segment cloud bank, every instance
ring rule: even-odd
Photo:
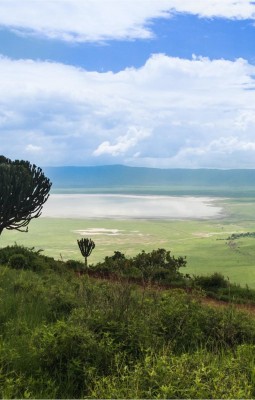
[[[255,67],[241,58],[235,61],[221,60],[213,60],[194,56],[192,60],[170,57],[163,54],[151,55],[143,67],[127,69],[117,73],[109,72],[105,73],[91,72],[71,66],[55,63],[26,60],[13,60],[4,57],[0,58],[0,133],[1,153],[11,158],[19,154],[19,158],[28,159],[42,166],[51,165],[86,165],[122,163],[129,165],[135,165],[159,167],[186,167],[191,168],[206,167],[229,168],[255,168],[255,162],[255,78]]]
[[[217,17],[231,19],[255,19],[255,3],[250,0],[198,0],[194,1],[188,0],[123,0],[119,1],[115,0],[43,0],[39,1],[31,0],[1,0],[0,11],[0,27],[11,29],[19,35],[35,35],[50,39],[56,39],[69,42],[85,42],[90,41],[145,39],[153,37],[151,26],[153,19],[160,18],[168,18],[177,13],[187,13],[196,15],[203,18],[212,18]]]

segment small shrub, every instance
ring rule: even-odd
[[[124,271],[129,269],[129,265],[131,264],[130,260],[127,259],[124,254],[118,251],[115,251],[113,256],[106,256],[103,262],[102,263],[98,263],[95,267],[96,270],[101,270],[105,272],[107,271],[110,272],[124,272]]]
[[[74,271],[82,271],[84,268],[84,264],[81,262],[76,260],[70,259],[71,260],[67,260],[66,263],[67,268]]]
[[[37,328],[34,333],[32,339],[32,351],[33,355],[38,361],[43,371],[51,371],[52,378],[57,380],[60,384],[60,390],[58,394],[58,398],[81,398],[86,394],[93,375],[100,375],[110,371],[111,359],[111,343],[105,341],[98,341],[93,333],[88,330],[85,326],[74,325],[70,322],[60,320],[51,325],[44,325]]]
[[[50,257],[45,256],[40,254],[42,250],[34,250],[34,248],[29,248],[15,244],[14,246],[9,246],[0,249],[0,264],[4,264],[9,265],[13,268],[29,269],[38,272],[43,271],[49,269],[55,270],[57,272],[61,273],[66,270],[65,265],[62,261],[57,261]],[[22,267],[18,265],[18,258],[20,258],[20,265],[24,265]],[[26,258],[27,262],[25,263],[24,257]],[[21,260],[23,257],[23,261]]]
[[[9,259],[8,265],[12,268],[17,269],[27,269],[29,266],[29,261],[27,257],[25,255],[17,253],[18,254],[13,254]]]
[[[210,290],[214,291],[219,289],[222,288],[226,288],[230,285],[229,284],[228,280],[221,274],[217,272],[209,276],[198,276],[194,277],[194,281],[195,285],[196,285],[207,291]]]

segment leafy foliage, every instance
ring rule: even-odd
[[[26,256],[22,254],[13,254],[9,259],[9,264],[12,268],[19,269],[25,269],[29,267],[28,260]]]
[[[1,234],[4,229],[24,231],[24,228],[28,225],[32,218],[36,218],[40,216],[43,205],[48,199],[51,186],[50,180],[46,177],[42,171],[42,169],[30,164],[28,161],[18,160],[12,161],[4,156],[0,156],[0,233]]]
[[[126,258],[124,254],[118,251],[115,251],[112,257],[106,256],[104,262],[97,264],[94,268],[95,271],[100,271],[106,274],[114,273],[118,275],[145,281],[150,280],[154,282],[167,283],[182,282],[183,285],[188,278],[189,277],[181,274],[179,269],[186,266],[186,259],[180,255],[177,259],[171,255],[171,252],[164,249],[158,249],[147,253],[143,251],[132,258]]]
[[[222,274],[218,273],[213,273],[212,275],[208,276],[198,276],[194,277],[194,282],[200,287],[205,290],[215,290],[221,288],[226,288],[230,285],[228,281]]]
[[[53,258],[39,254],[43,251],[41,249],[37,250],[33,248],[28,248],[16,244],[12,246],[8,246],[4,248],[0,248],[0,264],[4,264],[8,265],[13,268],[30,269],[34,271],[38,271],[39,272],[46,269],[52,269],[56,270],[56,269],[60,272],[65,269],[65,265],[63,262],[54,260]],[[21,261],[21,257],[22,259],[21,263],[18,262],[19,258]]]

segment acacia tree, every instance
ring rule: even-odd
[[[17,160],[13,161],[3,156],[0,156],[0,236],[4,229],[13,230],[15,229],[22,232],[27,232],[28,228],[27,226],[32,218],[37,218],[40,216],[43,205],[47,200],[49,196],[49,192],[52,184],[42,171],[42,169],[27,161],[21,160]]]

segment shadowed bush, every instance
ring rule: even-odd
[[[208,276],[195,276],[193,279],[194,283],[198,286],[205,290],[217,290],[221,288],[226,288],[230,285],[228,281],[222,274],[218,273],[213,273],[212,275]]]

